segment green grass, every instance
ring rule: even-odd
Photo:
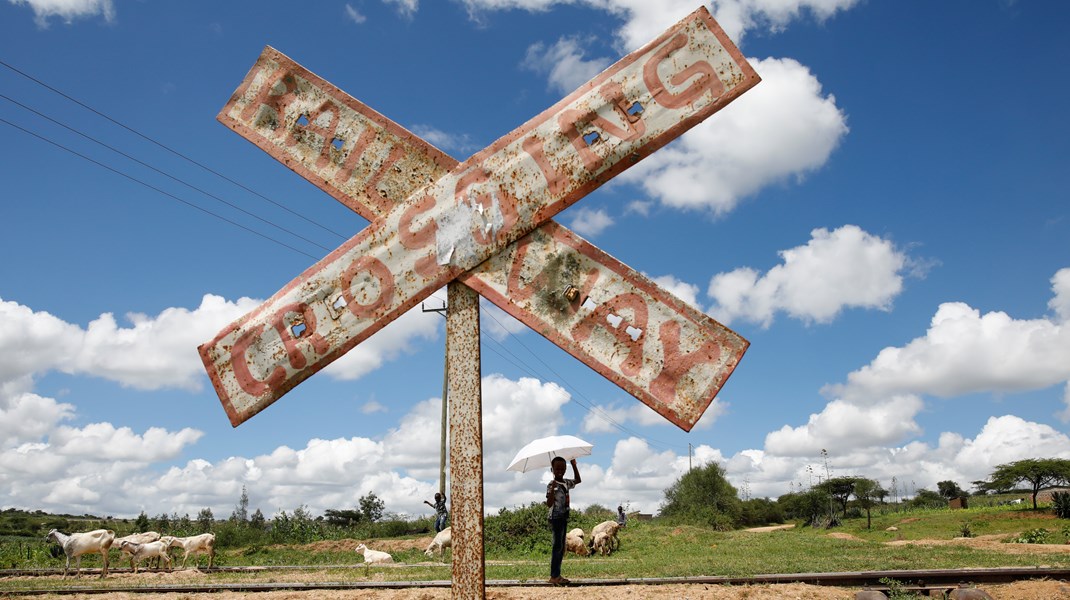
[[[1048,541],[1061,544],[1067,541],[1063,529],[1067,521],[1054,519],[1050,513],[1021,507],[986,507],[964,510],[936,510],[873,514],[872,528],[866,529],[866,519],[849,519],[833,530],[819,530],[807,527],[758,533],[741,531],[719,532],[704,527],[667,525],[657,522],[634,522],[621,532],[621,549],[609,557],[579,557],[568,554],[562,569],[569,578],[596,578],[710,576],[745,576],[761,574],[1029,566],[1070,567],[1070,553],[1043,550],[1041,545],[1032,553],[1012,553],[957,544],[940,546],[938,552],[925,545],[890,545],[891,540],[949,540],[961,535],[963,523],[969,523],[973,535],[997,535],[1007,540],[1028,529],[1045,528],[1052,532]],[[350,581],[372,578],[388,580],[441,580],[450,578],[449,553],[445,562],[395,568],[362,566],[360,557],[347,546],[335,545],[335,550],[295,546],[272,546],[218,549],[216,564],[229,566],[314,565],[345,565],[353,568],[331,569],[323,574],[323,580]],[[486,579],[544,580],[548,575],[549,553],[541,548],[528,552],[487,551]],[[26,568],[62,567],[64,559],[51,559],[42,540],[0,538],[0,566]],[[218,583],[286,581],[290,570],[256,573],[212,573],[203,582]],[[0,592],[26,586],[47,587],[62,585],[58,579],[26,581],[0,580]],[[393,552],[396,562],[409,565],[432,562],[418,549]],[[137,584],[130,578],[105,580],[83,577],[79,584],[98,586]],[[99,558],[85,557],[83,567],[99,567]],[[847,539],[829,534],[850,534]],[[899,531],[886,531],[894,525]]]

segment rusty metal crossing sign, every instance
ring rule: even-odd
[[[738,363],[748,345],[747,341],[550,219],[554,215],[735,99],[759,81],[758,76],[703,7],[520,127],[461,164],[271,48],[266,49],[219,116],[220,120],[369,220],[369,226],[296,278],[261,306],[229,326],[198,350],[232,424],[238,426],[451,280],[463,282],[588,365],[685,430],[691,429]]]

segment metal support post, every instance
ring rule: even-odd
[[[452,563],[452,598],[466,600],[485,600],[485,566],[483,524],[483,488],[481,384],[479,313],[479,296],[470,288],[454,280],[448,286],[447,337],[447,357],[451,396],[449,404],[450,436],[451,520],[453,544]]]

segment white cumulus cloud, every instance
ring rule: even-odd
[[[14,5],[27,5],[33,10],[35,17],[35,23],[41,28],[48,28],[50,17],[57,17],[69,24],[76,19],[87,18],[99,15],[109,22],[115,19],[115,12],[113,0],[9,0]]]
[[[867,365],[849,374],[845,384],[828,387],[825,393],[851,399],[881,397],[903,393],[926,394],[948,397],[977,392],[1013,392],[1046,388],[1070,380],[1070,331],[1065,322],[1059,323],[1044,319],[1016,319],[1004,312],[995,311],[984,314],[962,302],[948,302],[940,305],[924,336],[916,338],[904,346],[885,348]]]
[[[783,262],[762,275],[749,267],[715,275],[709,285],[708,294],[715,302],[709,313],[726,324],[740,318],[769,327],[778,311],[808,322],[826,323],[830,321],[846,308],[889,309],[893,300],[902,290],[903,271],[911,264],[908,257],[891,242],[868,233],[855,225],[846,225],[832,231],[822,228],[811,231],[811,239],[806,245],[780,251]]]
[[[570,227],[582,236],[593,237],[597,236],[614,223],[614,219],[603,209],[594,209],[586,207],[581,207],[569,212],[571,217]]]
[[[672,208],[703,211],[716,216],[728,213],[744,198],[769,185],[802,176],[823,166],[848,131],[844,114],[836,105],[834,97],[824,95],[819,82],[806,68],[793,59],[769,59],[751,61],[763,81],[725,108],[619,176],[618,180],[639,185],[652,197]]]
[[[548,46],[541,41],[529,47],[521,66],[547,77],[550,89],[562,94],[569,93],[595,76],[612,63],[608,58],[588,59],[580,41],[575,38],[562,38],[553,44]]]

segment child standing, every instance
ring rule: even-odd
[[[569,580],[561,576],[561,564],[564,556],[566,531],[570,508],[569,490],[581,483],[581,479],[575,458],[571,460],[574,479],[564,479],[566,468],[566,460],[561,457],[555,457],[551,462],[551,471],[554,477],[547,486],[546,499],[546,504],[549,508],[549,518],[553,539],[549,582],[555,585],[568,585]]]
[[[434,497],[436,502],[433,504],[425,500],[424,503],[434,508],[436,512],[435,531],[437,533],[443,530],[446,526],[448,516],[448,512],[446,506],[446,499],[444,495],[440,493],[436,493]]]

